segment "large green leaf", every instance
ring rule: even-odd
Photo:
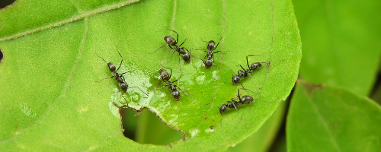
[[[227,150],[228,152],[241,151],[254,151],[258,152],[265,151],[269,151],[270,147],[274,142],[274,140],[277,135],[285,117],[285,111],[287,107],[288,109],[288,104],[287,104],[289,100],[284,101],[286,102],[281,102],[277,109],[267,121],[262,125],[260,129],[242,142],[233,147],[231,147]]]
[[[379,128],[381,124],[381,107],[376,103],[368,98],[359,96],[345,89],[330,85],[322,85],[316,86],[304,81],[298,81],[295,93],[292,100],[287,120],[287,147],[289,151],[380,151],[381,147],[380,143],[381,137],[381,132]]]
[[[142,145],[126,138],[122,135],[120,117],[114,103],[120,105],[124,104],[137,109],[147,107],[169,125],[185,133],[185,140],[173,142],[171,147],[175,150],[222,150],[241,141],[257,130],[276,109],[280,101],[286,99],[292,88],[297,77],[301,55],[301,44],[296,22],[290,1],[255,1],[249,2],[221,1],[139,1],[77,1],[19,1],[0,13],[0,47],[4,52],[4,59],[0,65],[0,89],[1,103],[0,130],[1,147],[5,149],[24,150],[73,150],[104,150],[120,149],[139,150],[164,150],[170,148],[166,146]],[[190,63],[181,62],[180,66],[176,54],[171,58],[172,50],[163,48],[153,53],[159,47],[164,45],[163,36],[175,34],[167,29],[173,29],[180,33],[180,42],[188,38],[184,46],[188,48],[206,48],[206,44],[200,38],[206,40],[223,38],[217,50],[224,51],[215,55],[216,66],[209,69],[202,68],[202,62],[194,57]],[[248,62],[261,61],[272,61],[270,66],[264,66],[242,81],[245,87],[251,91],[241,91],[242,95],[249,94],[258,100],[251,104],[239,107],[238,111],[230,110],[224,113],[221,128],[220,115],[217,106],[237,96],[237,89],[242,86],[231,84],[232,69],[239,70],[238,64],[246,65],[246,56],[252,54],[261,54],[260,56],[250,57]],[[125,59],[119,72],[135,70],[124,75],[129,86],[138,86],[150,95],[147,97],[136,88],[130,88],[125,95],[127,102],[122,98],[117,82],[112,79],[101,80],[112,75],[105,63],[96,53],[107,61],[118,65],[121,59],[117,52],[117,48]],[[183,90],[181,101],[175,101],[166,88],[158,89],[165,84],[159,80],[157,72],[162,65],[173,68],[173,80],[183,76],[175,84]],[[200,58],[206,54],[202,51],[193,49],[192,54]],[[154,125],[147,129],[155,129]]]
[[[299,0],[294,0],[295,10],[303,44],[303,58],[300,71],[302,77],[307,80],[316,84],[323,83],[328,83],[346,87],[359,94],[364,95],[368,95],[372,88],[379,65],[381,52],[381,27],[381,3],[377,0],[367,0],[361,3],[355,0],[343,1],[337,1],[315,0],[311,1]]]

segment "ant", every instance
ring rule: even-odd
[[[253,102],[254,98],[248,95],[245,95],[241,97],[239,92],[239,88],[238,91],[238,97],[239,101],[234,100],[234,98],[231,99],[231,101],[226,101],[227,103],[226,105],[225,103],[220,106],[219,111],[222,116],[222,113],[226,111],[227,108],[231,108],[229,109],[235,108],[237,111],[237,107],[238,107],[244,104],[251,104],[249,103]],[[240,89],[242,89],[241,87]]]
[[[119,70],[122,64],[123,60],[123,58],[119,51],[118,52],[118,53],[122,59],[120,63],[118,68],[116,70],[116,66],[113,63],[109,62],[108,62],[97,54],[96,55],[100,58],[107,63],[109,69],[113,74],[113,76],[108,78],[104,78],[104,79],[98,81],[101,81],[105,79],[115,78],[120,85],[120,87],[124,93],[126,92],[128,88],[137,88],[141,91],[148,96],[148,94],[141,90],[138,86],[130,87],[129,86],[126,82],[124,77],[123,74],[125,74],[129,72],[132,72],[133,70],[118,74],[120,73],[116,72]]]
[[[203,41],[207,43],[208,43],[207,50],[209,50],[204,52],[207,52],[206,56],[204,57],[204,61],[202,58],[201,60],[202,60],[204,64],[206,69],[209,69],[213,64],[214,58],[213,53],[217,53],[222,51],[219,51],[213,52],[218,46],[222,38],[221,38],[217,44],[216,46],[215,43],[213,40],[208,41],[210,42]]]
[[[242,84],[241,83],[242,88],[239,88],[238,91],[238,101],[237,101],[233,98],[229,101],[225,101],[228,103],[224,103],[219,107],[219,111],[221,116],[221,129],[222,127],[222,113],[224,113],[227,109],[227,108],[239,110],[236,108],[244,104],[249,104],[254,101],[254,99],[253,97],[249,95],[245,95],[241,97],[239,90],[241,89],[246,90],[248,90],[244,88]],[[215,105],[213,103],[209,103],[205,105],[211,104]]]
[[[191,55],[190,51],[184,47],[181,47],[184,43],[187,40],[185,39],[180,45],[176,45],[178,44],[178,40],[179,36],[177,32],[173,30],[171,30],[177,34],[177,36],[176,40],[171,36],[165,36],[164,39],[168,46],[169,47],[179,53],[179,64],[180,62],[180,55],[181,55],[184,61],[188,63],[190,62],[190,57],[193,56],[193,57],[195,56]],[[161,48],[165,46],[166,45],[164,45],[160,47],[155,51],[153,53],[160,49]],[[172,53],[172,54],[173,55],[175,52]]]
[[[170,79],[172,75],[172,70],[173,69],[169,68],[171,70],[171,74],[169,76],[169,73],[164,69],[160,69],[159,72],[161,79],[167,84],[164,86],[168,86],[168,87],[170,91],[171,93],[172,91],[172,95],[176,101],[179,101],[180,99],[180,92],[175,88],[179,88],[181,90],[178,86],[171,84],[173,83],[177,81],[178,81],[181,76],[177,79],[171,82]]]
[[[251,77],[250,73],[254,72],[256,70],[261,68],[262,67],[262,63],[266,63],[267,67],[268,66],[270,65],[270,61],[268,62],[256,62],[252,63],[249,67],[248,56],[261,56],[259,55],[248,55],[246,56],[248,69],[246,69],[241,65],[239,66],[243,69],[241,70],[239,70],[237,74],[232,76],[232,84],[234,85],[239,82],[241,78],[244,78],[248,76],[249,74]]]

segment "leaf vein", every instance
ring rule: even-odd
[[[0,39],[0,42],[9,40],[13,39],[30,34],[41,31],[47,29],[63,25],[69,23],[97,14],[115,9],[131,4],[140,1],[138,0],[130,0],[132,1],[127,1],[104,7],[91,11],[84,13],[81,14],[77,16],[75,16],[66,20],[65,20],[51,24],[33,29],[23,32],[19,33],[6,37]]]

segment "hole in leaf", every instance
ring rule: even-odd
[[[13,4],[16,0],[1,0],[0,3],[0,8],[4,8],[9,5]]]
[[[2,62],[3,58],[3,53],[1,49],[0,50],[0,64]]]
[[[182,139],[184,135],[179,131],[173,129],[162,122],[155,114],[148,110],[144,110],[138,114],[140,115],[135,116],[136,111],[128,108],[123,108],[120,110],[122,118],[124,132],[124,136],[139,143],[144,144],[150,144],[165,145],[169,144],[174,141]]]

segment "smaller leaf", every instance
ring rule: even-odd
[[[290,110],[287,120],[287,146],[289,151],[381,151],[381,132],[379,128],[381,125],[381,110],[380,106],[370,99],[359,96],[345,89],[329,85],[322,85],[316,86],[304,81],[299,81],[297,85],[296,90],[291,103]]]

